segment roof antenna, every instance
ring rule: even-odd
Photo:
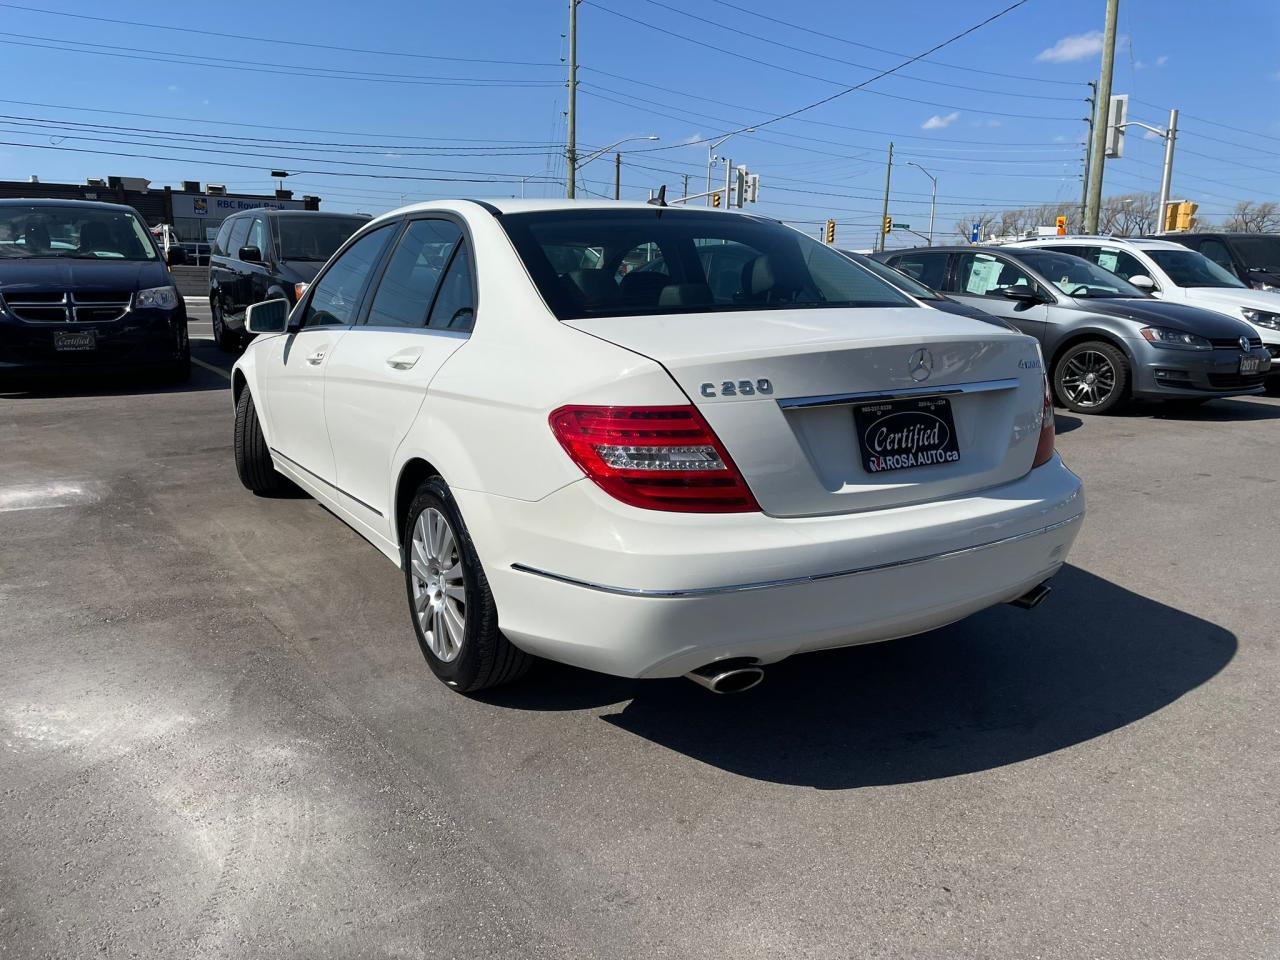
[[[659,189],[656,195],[651,197],[646,203],[662,207],[668,206],[665,198],[666,192],[666,186],[664,183]]]

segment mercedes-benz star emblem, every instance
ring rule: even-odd
[[[1250,348],[1249,339],[1245,336],[1241,336],[1239,339],[1239,343],[1241,350],[1245,352],[1249,352]]]
[[[912,353],[908,362],[908,370],[912,379],[917,382],[922,382],[930,377],[933,367],[933,358],[931,352],[927,349],[921,348]]]

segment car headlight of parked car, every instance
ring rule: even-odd
[[[1190,333],[1162,327],[1153,327],[1149,326],[1141,329],[1140,333],[1148,341],[1157,346],[1197,350],[1212,350],[1212,345],[1207,339]]]
[[[135,296],[135,303],[137,308],[154,308],[168,310],[174,309],[178,306],[179,298],[176,288],[171,285],[140,290]]]
[[[1280,314],[1266,312],[1258,310],[1246,308],[1242,308],[1241,313],[1245,320],[1253,324],[1275,330],[1280,331]]]

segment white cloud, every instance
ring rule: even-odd
[[[175,93],[179,92],[180,88],[174,84],[170,84],[167,88],[168,92]]]
[[[949,126],[957,120],[960,115],[959,111],[954,111],[944,116],[940,115],[933,115],[921,125],[921,129],[928,130],[937,129],[941,129]]]
[[[701,133],[694,133],[685,138],[681,143],[686,145],[699,143],[705,139]]]
[[[1156,58],[1155,63],[1156,67],[1163,67],[1170,57],[1167,55],[1161,55]]]
[[[1144,131],[1144,140],[1163,140],[1163,137],[1153,131]]]
[[[1063,37],[1052,46],[1040,52],[1035,59],[1042,62],[1065,63],[1091,57],[1101,52],[1103,44],[1103,33],[1099,31],[1092,31],[1082,34]]]

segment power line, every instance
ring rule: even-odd
[[[559,63],[458,57],[389,50],[382,50],[331,45],[280,38],[276,36],[266,37],[255,37],[251,35],[225,33],[194,28],[133,21],[31,7],[7,2],[0,2],[0,7],[38,14],[120,25],[193,34],[234,40],[238,42],[248,41],[268,43],[275,47],[284,45],[349,53],[355,53],[457,62],[544,67],[560,67]]]
[[[722,0],[710,0],[714,3],[780,25],[829,40],[897,57],[905,57],[909,54],[870,45],[809,28],[792,22],[777,18]],[[1079,82],[1041,78],[1005,73],[939,61],[929,60],[927,65],[998,77],[1040,83],[1079,87]]]
[[[285,65],[283,70],[274,65],[249,60],[219,61],[194,55],[173,56],[172,52],[135,48],[139,53],[123,53],[118,46],[35,36],[1,31],[0,36],[25,38],[21,40],[0,40],[1,44],[120,59],[145,61],[150,64],[162,63],[295,77],[404,85],[487,88],[534,88],[560,86],[560,80],[505,80],[486,78],[458,78],[411,75],[380,74],[363,71],[324,71],[300,65]],[[59,46],[58,43],[71,43],[77,46]],[[33,40],[50,41],[36,44]],[[82,47],[103,49],[78,49]]]
[[[915,75],[898,73],[897,78],[992,95],[1063,102],[1078,102],[1083,98],[1038,95],[980,88],[920,77]],[[750,32],[737,27],[734,31],[736,35],[748,37],[757,41],[813,57],[873,72],[881,68],[820,53],[816,51]],[[723,23],[700,16],[658,0],[643,0],[654,6],[718,28],[723,28]]]

